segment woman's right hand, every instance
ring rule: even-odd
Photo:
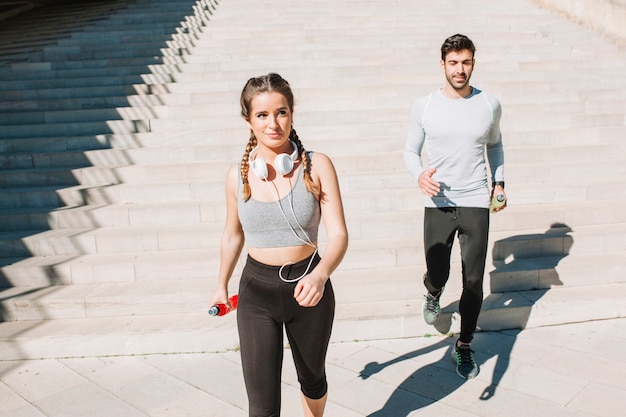
[[[215,305],[220,304],[224,304],[229,305],[228,296],[228,290],[224,288],[219,288],[217,289],[216,289],[209,302],[209,308]]]

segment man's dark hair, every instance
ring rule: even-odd
[[[451,36],[445,40],[441,47],[441,59],[445,61],[447,54],[452,51],[458,52],[464,50],[468,50],[472,52],[473,57],[475,53],[475,47],[473,43],[466,35],[456,34]]]

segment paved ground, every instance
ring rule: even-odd
[[[465,381],[457,376],[449,354],[453,338],[439,336],[332,343],[328,356],[329,392],[328,417],[436,415],[444,417],[486,416],[621,416],[626,408],[626,358],[618,352],[626,343],[626,318],[515,331],[477,333],[474,346],[481,371],[477,379]],[[32,360],[0,361],[0,417],[74,417],[197,416],[246,417],[246,401],[237,348],[235,344],[231,349],[215,352],[183,352],[176,354],[66,357]],[[283,384],[283,416],[301,416],[296,382],[291,358],[286,355]],[[232,335],[235,331],[233,318],[215,318],[225,322],[224,333]]]

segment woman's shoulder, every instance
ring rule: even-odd
[[[330,157],[326,154],[321,152],[311,151],[307,151],[308,154],[311,161],[315,163],[315,162],[330,161]]]
[[[311,171],[312,175],[319,177],[331,173],[335,173],[334,165],[331,159],[327,154],[320,152],[315,152],[310,155],[311,167]]]

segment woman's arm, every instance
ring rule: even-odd
[[[301,306],[315,306],[322,298],[325,283],[333,272],[339,265],[345,255],[348,245],[348,235],[339,185],[336,172],[329,157],[321,153],[313,153],[311,170],[313,178],[320,185],[320,202],[322,218],[328,238],[328,242],[321,260],[317,266],[307,275],[299,281],[294,290],[294,297]]]
[[[228,303],[228,284],[240,255],[245,241],[242,227],[238,215],[238,208],[237,193],[239,177],[237,165],[233,165],[228,171],[226,181],[226,220],[221,240],[220,253],[220,263],[217,287],[210,301],[209,305],[214,305],[217,303]]]

